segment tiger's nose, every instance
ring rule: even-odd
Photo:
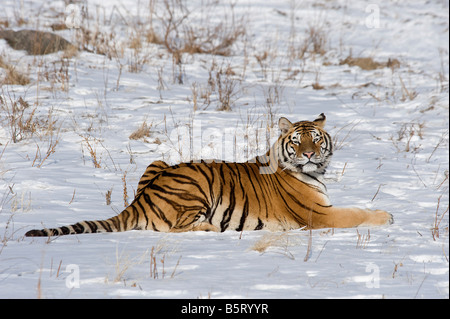
[[[314,152],[304,152],[303,155],[307,157],[308,159],[312,159],[310,158],[316,153]]]

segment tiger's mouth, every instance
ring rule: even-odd
[[[318,168],[318,164],[314,163],[310,161],[306,162],[308,163],[302,164],[297,163],[295,166],[299,172],[308,173],[316,171]]]

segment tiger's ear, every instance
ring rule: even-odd
[[[278,124],[279,128],[280,129],[282,134],[286,134],[293,125],[287,118],[283,117],[282,116],[279,120]]]
[[[326,121],[326,115],[325,117],[324,113],[321,113],[313,122],[313,123],[321,128],[324,128]]]

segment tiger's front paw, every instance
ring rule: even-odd
[[[367,225],[389,225],[394,223],[394,220],[393,215],[383,210],[368,210],[369,214],[368,215],[369,217],[366,223],[363,224]]]

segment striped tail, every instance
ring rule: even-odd
[[[38,230],[36,229],[28,231],[25,235],[27,237],[43,237],[68,235],[75,234],[91,233],[114,232],[119,232],[135,228],[124,225],[123,220],[120,216],[125,213],[126,215],[127,209],[120,214],[106,220],[90,221],[84,221],[71,225],[54,228],[44,229]]]

